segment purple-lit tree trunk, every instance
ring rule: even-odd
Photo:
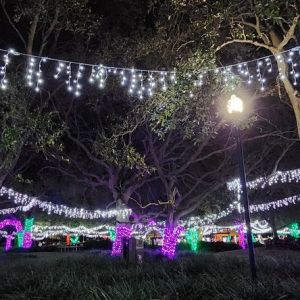
[[[26,232],[24,233],[23,242],[23,247],[24,249],[28,249],[31,248],[32,244],[32,233],[30,232]]]
[[[5,228],[3,227],[11,226],[15,228],[17,232],[19,232],[23,230],[23,228],[21,222],[19,220],[9,219],[5,219],[0,222],[0,229]],[[12,235],[7,235],[6,237],[6,241],[5,250],[8,251],[11,249]]]
[[[163,255],[164,255],[170,259],[173,259],[175,255],[176,246],[178,238],[180,235],[184,230],[183,226],[179,226],[173,227],[166,225],[164,232],[163,242],[162,251]]]
[[[239,245],[242,249],[246,249],[246,244],[244,232],[244,226],[242,222],[240,225],[239,223],[238,232]]]
[[[12,247],[12,237],[14,236],[10,235],[7,235],[6,238],[5,251],[9,251]]]
[[[121,255],[123,249],[122,246],[122,239],[124,238],[129,239],[132,233],[132,230],[130,226],[128,225],[123,224],[119,224],[117,225],[116,226],[116,235],[115,239],[113,243],[112,251],[111,255],[116,256]]]

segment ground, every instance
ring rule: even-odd
[[[300,252],[293,251],[257,249],[257,264],[259,281],[256,285],[251,283],[247,258],[247,252],[239,250],[215,254],[202,254],[191,256],[182,256],[171,262],[160,257],[150,258],[142,265],[129,265],[120,259],[102,255],[98,252],[68,253],[52,253],[0,254],[1,271],[0,286],[0,300],[13,299],[55,299],[90,300],[88,299],[119,300],[128,299],[132,300],[147,299],[173,300],[178,299],[270,299],[300,299]]]

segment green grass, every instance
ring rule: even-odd
[[[300,299],[300,255],[296,252],[276,252],[260,251],[257,261],[259,281],[256,286],[251,283],[246,255],[236,255],[241,252],[235,252],[223,254],[207,254],[190,257],[185,257],[172,261],[150,261],[140,266],[128,265],[121,260],[90,254],[47,254],[43,253],[30,255],[14,254],[1,256],[0,261],[1,268],[0,281],[0,300],[13,299],[72,299],[106,299],[120,300],[125,299],[135,300],[142,299],[162,299],[166,300],[187,299]]]

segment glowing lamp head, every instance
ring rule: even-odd
[[[244,105],[242,99],[233,94],[229,100],[228,101],[227,106],[227,110],[229,114],[238,113],[242,113],[244,109]]]

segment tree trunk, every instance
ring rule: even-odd
[[[0,186],[1,188],[7,176],[7,172],[6,174],[0,175]]]
[[[275,214],[273,210],[271,210],[270,215],[270,223],[273,235],[273,239],[276,240],[278,239],[278,235],[276,227],[276,218]]]
[[[284,76],[282,79],[283,85],[292,105],[296,120],[298,135],[300,138],[300,96],[298,92],[294,87],[289,78],[289,70],[288,65],[280,55],[278,52],[273,52],[274,55],[277,63],[280,74]]]
[[[33,50],[34,37],[35,37],[36,32],[39,19],[39,13],[37,13],[34,18],[29,31],[27,46],[27,54],[31,55]]]

